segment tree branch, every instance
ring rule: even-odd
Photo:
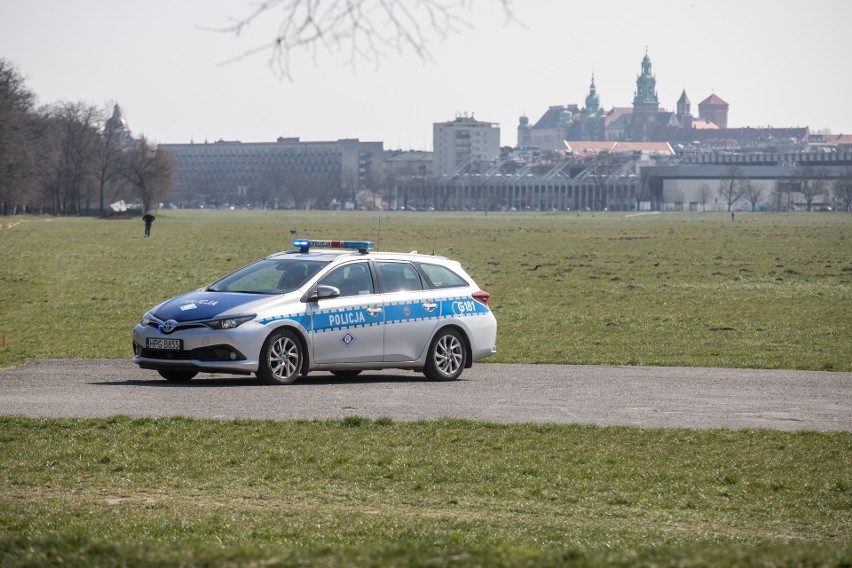
[[[430,60],[431,56],[428,46],[430,39],[436,35],[441,41],[464,28],[473,28],[463,12],[469,12],[473,0],[263,0],[245,17],[235,19],[231,25],[215,28],[200,28],[209,31],[234,34],[239,37],[250,26],[273,11],[281,12],[281,20],[275,35],[270,41],[261,43],[224,62],[230,64],[264,52],[270,53],[269,64],[279,76],[292,79],[291,57],[294,51],[303,48],[311,52],[315,62],[318,47],[322,47],[329,51],[345,49],[349,51],[348,63],[354,67],[360,61],[378,66],[389,49],[401,54],[409,48],[422,60]],[[516,21],[512,9],[512,0],[491,0],[499,3],[506,17],[507,24]]]

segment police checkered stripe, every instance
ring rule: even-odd
[[[385,304],[385,324],[391,324],[406,323],[438,319],[440,311],[436,308],[433,312],[428,312],[422,307],[424,303],[431,300],[423,300],[413,301],[403,301],[389,302]],[[409,308],[409,315],[405,315],[403,309]],[[412,317],[410,313],[417,313],[422,312]]]
[[[326,327],[318,328],[313,331],[316,333],[323,333],[327,332],[362,328],[373,327],[382,324],[377,322],[375,323],[353,324],[339,325],[341,326]]]
[[[365,315],[363,323],[342,323],[338,325],[317,325],[317,318],[331,315],[365,311],[370,304],[358,306],[332,309],[318,312],[312,316],[304,313],[300,313],[269,317],[259,320],[264,325],[275,321],[292,320],[298,323],[308,330],[318,333],[370,327],[383,324],[396,324],[414,322],[436,319],[447,319],[478,316],[488,312],[488,308],[468,296],[459,296],[437,300],[441,302],[440,310],[436,309],[434,314],[412,317],[405,316],[387,318],[387,313],[395,310],[389,308],[407,307],[422,310],[422,305],[426,300],[422,300],[414,302],[404,300],[385,303],[386,312],[384,320],[370,321]],[[474,309],[460,312],[454,308],[454,304],[461,301]]]

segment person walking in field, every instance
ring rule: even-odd
[[[154,220],[155,220],[155,216],[150,213],[152,212],[148,212],[141,218],[144,222],[145,226],[145,236],[146,238],[150,236],[151,227]]]

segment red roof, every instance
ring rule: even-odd
[[[700,103],[699,102],[699,107],[701,106],[710,105],[725,106],[725,107],[729,106],[727,102],[722,99],[715,94],[711,94],[710,96]]]

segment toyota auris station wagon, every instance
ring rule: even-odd
[[[496,352],[496,321],[489,307],[489,294],[479,288],[458,262],[439,256],[408,253],[372,252],[372,241],[332,241],[296,239],[293,250],[270,255],[228,275],[213,284],[166,301],[145,313],[133,333],[134,364],[157,371],[166,381],[187,382],[200,372],[251,374],[268,384],[289,384],[312,371],[326,370],[340,376],[354,376],[364,370],[394,368],[415,370],[434,380],[456,380],[465,368]]]

